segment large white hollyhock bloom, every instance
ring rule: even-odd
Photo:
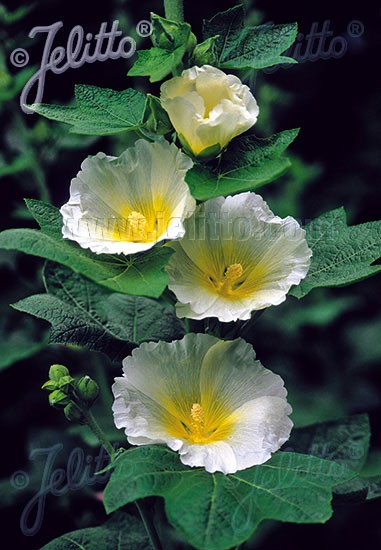
[[[265,202],[259,195],[248,192],[231,197],[212,199],[199,206],[194,214],[186,223],[186,235],[181,241],[168,243],[175,251],[170,260],[167,270],[169,277],[169,287],[175,294],[178,300],[176,307],[178,316],[199,319],[207,317],[217,317],[220,321],[227,322],[243,319],[249,319],[252,311],[279,304],[284,301],[291,286],[296,285],[306,276],[310,263],[312,253],[307,244],[304,231],[293,217],[281,218],[273,214]]]
[[[134,146],[125,150],[120,157],[113,157],[100,153],[93,157],[88,158],[81,164],[81,170],[71,182],[69,202],[64,205],[60,211],[63,217],[63,237],[77,242],[84,248],[88,248],[97,253],[117,253],[132,254],[150,249],[156,243],[165,239],[179,238],[184,234],[183,221],[196,204],[185,181],[186,171],[193,166],[193,162],[174,145],[165,141],[152,143],[142,139],[137,141]]]
[[[112,389],[115,397],[113,408],[115,425],[119,428],[124,428],[129,442],[134,445],[165,443],[172,449],[179,452],[181,461],[188,466],[204,467],[208,472],[220,471],[227,474],[266,462],[288,439],[293,424],[288,417],[292,410],[286,399],[287,392],[280,377],[264,367],[256,360],[253,348],[243,340],[222,341],[212,336],[203,334],[188,334],[181,340],[170,343],[144,343],[123,361],[123,377],[116,378]]]
[[[181,76],[172,78],[161,85],[161,102],[179,136],[180,142],[196,156],[205,156],[218,154],[233,138],[243,133],[256,123],[259,111],[256,101],[247,86],[242,84],[238,77],[226,74],[217,68],[207,65],[200,67],[194,67],[183,71]]]

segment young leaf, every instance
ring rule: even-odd
[[[217,55],[217,66],[224,69],[261,69],[284,63],[296,63],[295,59],[280,55],[293,44],[297,35],[297,23],[276,25],[269,24],[252,27],[244,27],[244,12],[242,6],[237,6],[215,16],[209,21],[204,21],[203,32],[204,39],[219,35],[216,45]]]
[[[327,521],[333,513],[330,504],[333,487],[354,477],[354,473],[337,463],[302,454],[278,452],[267,463],[228,475],[207,473],[204,469],[189,468],[181,463],[177,454],[161,446],[142,446],[127,452],[120,457],[104,493],[104,501],[107,512],[111,512],[137,499],[155,495],[165,498],[167,516],[172,525],[181,532],[187,541],[199,550],[221,550],[230,548],[248,539],[262,520],[269,519],[299,523],[319,523]]]
[[[74,106],[65,106],[42,104],[36,104],[28,105],[28,108],[49,119],[66,123],[71,125],[70,132],[89,135],[109,135],[128,130],[138,130],[143,122],[143,118],[146,107],[146,96],[142,93],[131,88],[120,91],[88,85],[75,85],[75,96],[76,102]]]
[[[215,170],[205,166],[196,165],[186,174],[186,180],[194,197],[198,200],[207,200],[221,195],[225,196],[245,191],[252,191],[272,181],[281,175],[290,165],[289,159],[280,156],[296,137],[299,129],[283,131],[268,138],[258,138],[254,135],[237,138],[231,142],[227,150],[222,156],[220,163]]]
[[[119,361],[131,352],[132,348],[146,341],[171,340],[181,338],[184,334],[183,326],[171,306],[164,306],[152,299],[139,296],[128,296],[112,292],[93,283],[67,268],[48,262],[45,267],[44,277],[47,294],[32,295],[11,306],[18,310],[48,321],[52,326],[50,337],[50,343],[79,345],[95,351],[101,351],[108,355],[112,360]]]
[[[127,294],[159,297],[165,289],[167,282],[167,277],[164,269],[172,252],[169,248],[156,247],[145,253],[130,256],[102,254],[96,254],[86,249],[81,248],[77,243],[62,238],[62,219],[58,209],[41,201],[27,199],[26,204],[40,226],[41,230],[28,229],[24,228],[6,230],[0,233],[0,249],[16,250],[57,262],[70,268],[103,286],[117,292]]]
[[[188,42],[191,36],[191,26],[187,23],[178,23],[166,20],[152,13],[153,37],[154,47],[147,50],[140,50],[138,53],[138,58],[128,73],[129,76],[150,76],[150,82],[156,82],[163,79],[176,69],[181,62],[188,48]]]
[[[298,298],[303,298],[313,289],[317,287],[338,286],[347,285],[361,280],[377,273],[381,270],[381,266],[371,264],[381,257],[381,221],[369,222],[354,226],[348,226],[346,222],[346,213],[342,207],[322,215],[306,226],[306,237],[313,254],[310,268],[306,277],[300,285],[291,290],[290,294]]]
[[[103,550],[107,548],[110,550],[146,550],[151,546],[145,529],[141,521],[134,517],[126,513],[118,512],[111,517],[107,522],[98,527],[86,528],[70,532],[55,539],[40,549],[43,550],[72,550],[76,549],[87,550]]]

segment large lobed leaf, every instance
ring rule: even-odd
[[[246,191],[252,191],[272,181],[281,175],[290,165],[289,159],[280,156],[298,135],[299,129],[285,130],[268,138],[258,138],[252,135],[236,138],[231,143],[215,169],[200,165],[195,166],[187,172],[186,179],[192,194],[198,200],[207,200],[215,197],[231,195]]]
[[[48,262],[44,271],[44,279],[47,293],[31,296],[12,305],[16,309],[47,321],[52,325],[50,337],[51,343],[80,345],[91,350],[104,352],[113,360],[119,361],[131,352],[131,349],[142,342],[163,340],[168,341],[181,338],[184,334],[183,323],[176,317],[173,307],[164,306],[152,299],[139,296],[129,296],[111,292],[107,289],[93,283],[87,279],[62,266]]]
[[[43,550],[103,550],[107,549],[112,550],[146,550],[150,547],[150,543],[144,527],[141,521],[134,517],[126,513],[119,512],[111,517],[106,523],[98,527],[87,528],[67,533],[55,539],[40,549]]]
[[[306,277],[300,285],[291,290],[291,294],[298,298],[304,297],[313,289],[317,287],[338,286],[347,285],[361,280],[377,273],[381,270],[381,265],[371,265],[381,257],[381,221],[369,222],[354,226],[348,226],[346,222],[346,213],[342,207],[321,215],[306,226],[306,237],[313,254],[310,268]]]
[[[145,253],[128,256],[105,254],[96,254],[86,249],[81,248],[78,244],[70,240],[62,239],[62,218],[58,209],[41,201],[27,199],[26,203],[30,211],[40,226],[41,230],[23,228],[6,230],[0,233],[0,249],[16,250],[57,262],[69,267],[75,271],[114,291],[134,295],[157,297],[165,290],[167,279],[164,269],[172,252],[167,248],[157,247]]]
[[[71,125],[70,132],[89,135],[107,135],[129,130],[137,130],[142,126],[147,100],[144,94],[131,88],[120,91],[88,85],[75,85],[75,97],[76,101],[74,106],[65,106],[42,104],[27,105],[31,110],[52,120],[66,123]]]
[[[307,454],[334,461],[356,471],[360,471],[364,464],[368,454],[370,438],[371,437],[369,420],[367,414],[357,414],[337,420],[324,422],[301,428],[294,429],[289,440],[285,446],[285,450]]]
[[[294,59],[280,55],[293,44],[297,35],[297,23],[277,25],[269,24],[252,27],[244,27],[244,12],[242,6],[236,6],[224,12],[219,13],[210,20],[204,22],[203,31],[204,40],[219,35],[216,42],[217,58],[217,66],[224,69],[261,69],[282,63],[297,63]]]
[[[371,434],[369,420],[365,413],[300,428],[294,429],[289,440],[285,446],[285,450],[298,452],[315,456],[326,459],[333,460],[359,473],[359,475],[351,480],[334,488],[334,496],[341,502],[345,501],[356,502],[381,498],[381,475],[369,476],[362,476],[362,470],[367,459]]]
[[[204,550],[224,550],[245,541],[265,518],[298,523],[319,523],[327,521],[333,513],[330,505],[334,485],[348,481],[356,475],[342,465],[315,457],[294,453],[278,452],[267,463],[228,475],[207,473],[204,469],[193,469],[185,466],[181,463],[177,454],[160,445],[138,447],[123,454],[116,462],[115,469],[105,490],[104,499],[106,510],[110,513],[137,499],[155,495],[165,498],[167,516],[172,525],[182,533],[186,540],[196,548]]]

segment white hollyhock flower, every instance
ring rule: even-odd
[[[193,166],[193,162],[173,144],[163,141],[150,143],[142,139],[136,142],[134,146],[125,150],[120,157],[113,157],[100,153],[85,160],[81,166],[81,170],[71,182],[69,202],[62,206],[60,211],[63,217],[63,237],[77,242],[84,248],[88,248],[97,253],[118,253],[131,254],[149,249],[156,243],[165,239],[179,238],[184,234],[183,221],[196,204],[185,181],[186,171]]]
[[[222,341],[212,336],[203,334],[188,334],[181,340],[170,343],[144,343],[123,361],[123,377],[116,378],[112,389],[115,397],[113,408],[114,420],[117,428],[124,428],[129,442],[134,445],[164,443],[179,453],[181,461],[186,465],[205,468],[209,472],[220,471],[227,474],[266,462],[288,439],[293,424],[288,417],[292,410],[286,399],[287,392],[280,376],[263,367],[256,359],[253,347],[241,339]]]
[[[256,101],[247,86],[242,84],[238,77],[226,74],[217,68],[207,65],[200,67],[193,67],[182,72],[181,76],[175,77],[162,84],[161,89],[161,102],[179,136],[186,150],[189,149],[195,156],[212,156],[217,154],[235,137],[243,133],[255,124],[259,111]]]
[[[178,316],[199,319],[207,317],[217,317],[220,321],[227,322],[243,319],[249,319],[252,311],[279,304],[284,301],[291,286],[296,285],[306,276],[310,263],[312,253],[307,244],[304,231],[293,217],[281,218],[273,214],[265,202],[259,195],[248,192],[231,197],[212,199],[199,206],[194,214],[186,223],[186,235],[181,241],[168,243],[175,251],[168,265],[169,287],[175,294],[178,300],[176,307]]]

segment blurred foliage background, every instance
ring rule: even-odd
[[[330,21],[330,30],[347,41],[347,52],[340,58],[305,62],[266,74],[240,74],[252,88],[262,111],[255,132],[261,136],[299,126],[303,129],[291,150],[293,165],[288,173],[260,191],[277,215],[292,215],[303,223],[328,210],[344,205],[351,225],[381,218],[380,178],[381,174],[381,95],[376,85],[381,41],[381,9],[367,1],[358,6],[325,0],[312,4],[299,0],[245,1],[251,22],[298,22],[301,34],[306,35],[315,21],[321,31],[324,21]],[[104,386],[96,413],[114,441],[123,441],[123,435],[112,426],[110,385],[121,370],[99,354],[47,344],[47,324],[10,309],[9,304],[42,290],[41,260],[17,253],[1,253],[0,262],[2,288],[0,328],[0,387],[2,448],[0,494],[3,541],[12,538],[12,547],[34,550],[66,531],[98,524],[105,519],[99,495],[102,483],[58,496],[48,495],[41,529],[33,536],[25,536],[20,529],[19,521],[26,504],[39,491],[43,477],[44,459],[28,460],[31,450],[62,443],[63,447],[52,468],[66,467],[69,452],[79,445],[89,457],[97,457],[98,445],[84,428],[69,425],[60,413],[48,407],[47,396],[40,388],[52,363],[65,363],[74,374],[89,373]],[[253,344],[262,363],[284,377],[294,410],[293,421],[299,426],[360,412],[369,412],[372,428],[372,450],[366,469],[374,474],[381,473],[381,305],[380,276],[349,287],[315,290],[302,301],[290,298],[279,307],[269,309],[242,335]],[[119,20],[123,34],[134,37],[140,49],[149,43],[135,32],[138,21],[149,18],[150,10],[163,15],[162,3],[121,0],[102,2],[63,0],[37,0],[32,3],[12,1],[0,4],[0,133],[1,227],[33,226],[23,202],[24,197],[40,198],[59,206],[67,200],[69,185],[85,156],[101,150],[108,154],[118,154],[128,145],[125,134],[104,138],[70,135],[64,125],[22,113],[19,104],[20,91],[40,64],[45,37],[28,38],[29,31],[36,25],[47,25],[59,20],[65,23],[55,42],[62,46],[74,25],[80,24],[95,35],[102,21]],[[380,503],[354,504],[336,507],[334,517],[327,525],[301,526],[267,523],[246,547],[259,549],[342,548],[347,544],[375,547],[381,542]],[[75,82],[119,89],[134,86],[145,91],[147,80],[125,78],[131,62],[122,59],[87,65],[60,75],[47,75],[43,102],[67,103],[72,99]],[[200,36],[201,21],[231,6],[232,2],[212,0],[202,5],[185,0],[186,19]],[[19,70],[8,61],[12,50],[21,47],[28,49],[30,63]],[[364,31],[361,37],[350,37],[347,26],[354,20],[362,22]],[[187,548],[183,543],[176,541],[168,531],[168,548]],[[27,472],[28,478],[16,478],[18,469]],[[29,516],[29,525],[33,524],[36,506]]]

